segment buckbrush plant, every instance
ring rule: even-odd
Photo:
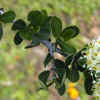
[[[68,44],[68,41],[71,39],[75,38],[80,32],[79,28],[78,27],[74,25],[63,28],[62,25],[62,21],[56,16],[48,16],[47,12],[44,10],[39,11],[37,10],[30,11],[27,16],[27,18],[28,22],[26,22],[22,19],[15,19],[16,15],[14,11],[10,11],[4,12],[2,8],[0,10],[0,39],[2,39],[3,35],[3,24],[12,23],[12,25],[11,30],[14,31],[15,34],[14,39],[14,43],[17,45],[19,45],[26,40],[30,41],[30,44],[25,47],[25,49],[33,48],[42,44],[48,48],[48,53],[43,63],[44,63],[45,70],[39,74],[39,78],[41,86],[40,89],[47,89],[52,85],[54,84],[55,87],[58,92],[61,96],[65,93],[66,88],[65,83],[66,80],[68,80],[72,82],[76,82],[79,80],[80,76],[80,72],[83,73],[84,77],[84,87],[88,95],[94,95],[98,96],[99,92],[100,93],[99,89],[100,83],[100,62],[99,64],[100,58],[100,38],[91,42],[82,49],[78,51],[72,45]],[[54,52],[55,54],[55,52],[60,54],[60,55],[64,56],[64,61],[60,60],[59,58],[55,58]],[[48,69],[48,64],[51,64],[51,67],[49,68]]]

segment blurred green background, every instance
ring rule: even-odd
[[[73,87],[67,84],[71,84],[70,82],[66,82],[66,92],[63,97],[60,97],[57,93],[52,87],[47,91],[41,90],[43,91],[37,91],[38,86],[39,88],[38,74],[43,70],[43,66],[42,62],[45,57],[47,50],[46,48],[42,46],[33,48],[34,49],[25,50],[24,47],[26,43],[21,44],[20,46],[16,47],[13,42],[14,33],[10,29],[11,25],[4,25],[4,37],[0,42],[0,100],[92,100],[96,99],[92,97],[87,95],[86,94],[84,90],[83,79],[83,77],[81,77],[80,81],[72,86]],[[26,20],[27,14],[29,11],[39,9],[37,10],[45,9],[48,13],[50,15],[54,15],[58,16],[62,19],[64,26],[75,25],[79,26],[81,33],[78,37],[73,40],[69,41],[72,45],[73,45],[78,49],[82,48],[90,40],[97,37],[99,35],[100,31],[100,17],[99,19],[100,13],[100,1],[98,0],[8,0],[0,0],[0,8],[4,8],[6,10],[13,10],[16,12],[17,18],[22,18]],[[76,98],[72,98],[71,92],[75,97],[76,95]],[[73,91],[72,87],[77,91],[73,93]],[[71,93],[67,91],[70,89]]]

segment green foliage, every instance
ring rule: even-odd
[[[6,12],[4,14],[0,15],[0,21],[4,22],[5,23],[9,23],[13,22],[16,16],[16,15],[13,11],[10,11]]]
[[[47,81],[50,73],[50,71],[44,71],[40,73],[39,78],[40,81],[43,82],[44,85],[47,85]]]
[[[61,85],[59,82],[59,81],[60,80],[56,81],[56,88],[60,96],[64,95],[66,88],[65,89],[65,84]]]
[[[79,76],[79,72],[76,70],[72,68],[71,70],[70,68],[70,73],[69,77],[68,77],[71,82],[77,82],[78,81],[80,77]]]
[[[21,19],[17,20],[16,20],[13,25],[12,28],[12,30],[24,30],[26,27],[26,23]]]
[[[28,15],[28,21],[30,21],[32,25],[41,25],[43,15],[42,17],[42,15],[40,11],[31,11]]]
[[[55,16],[51,18],[51,29],[53,34],[56,38],[60,38],[59,37],[62,31],[62,23],[60,19],[57,17]]]
[[[74,47],[67,43],[61,40],[57,39],[57,42],[61,48],[63,52],[67,53],[68,54],[72,54],[76,52],[76,49]]]
[[[50,54],[49,52],[46,56],[45,60],[44,61],[44,66],[46,67],[52,59],[53,58]]]
[[[94,84],[96,84],[92,82],[95,81],[95,71],[87,71],[83,74],[85,74],[85,80],[84,84],[85,90],[88,95],[93,95],[94,91],[95,87],[94,89]]]
[[[0,21],[3,23],[7,23],[12,22],[13,24],[11,29],[16,32],[14,39],[14,43],[17,45],[19,45],[21,44],[23,40],[27,40],[31,43],[24,48],[30,48],[35,47],[40,45],[40,43],[44,45],[48,48],[48,53],[44,61],[44,66],[46,67],[51,61],[51,68],[48,68],[48,70],[45,70],[39,74],[39,78],[41,85],[40,89],[46,89],[46,90],[54,83],[55,87],[60,95],[64,95],[66,89],[65,82],[67,80],[71,81],[72,82],[76,82],[79,80],[80,76],[79,72],[83,72],[85,77],[85,81],[84,84],[86,92],[88,95],[92,95],[93,93],[93,81],[96,81],[95,73],[94,71],[89,69],[85,66],[87,62],[82,53],[83,49],[77,52],[75,48],[67,42],[65,42],[75,37],[79,34],[79,30],[77,26],[71,26],[64,28],[63,29],[61,20],[58,17],[54,16],[48,16],[45,10],[37,11],[39,10],[34,10],[30,12],[29,13],[27,17],[28,22],[26,23],[21,19],[14,21],[15,17],[15,13],[13,11],[9,11],[5,13],[0,15]],[[56,60],[55,57],[54,53],[58,53],[66,58],[62,60],[61,60],[57,58]],[[2,38],[2,24],[0,24],[0,38]],[[20,76],[18,77],[22,77],[24,76]],[[88,84],[90,81],[90,85]],[[55,41],[52,40],[54,39]]]
[[[79,34],[79,30],[77,26],[71,26],[66,28],[63,30],[61,37],[62,36],[63,37],[65,41],[67,41],[75,37]]]

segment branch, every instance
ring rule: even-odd
[[[56,52],[64,56],[64,57],[69,56],[67,54],[63,52],[60,48],[55,48],[55,45],[47,40],[42,40],[44,41],[41,41],[48,49],[52,57],[55,51]]]

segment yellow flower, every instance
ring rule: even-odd
[[[70,87],[69,89],[68,87],[68,92],[70,97],[75,100],[79,97],[79,92],[76,88],[72,87]]]

